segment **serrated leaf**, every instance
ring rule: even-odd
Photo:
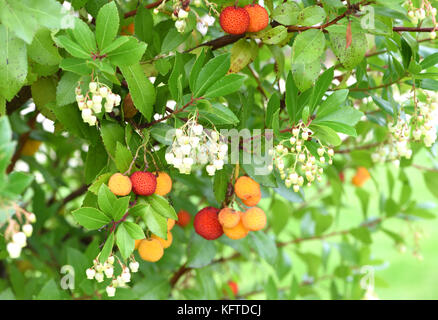
[[[106,48],[112,43],[118,32],[119,26],[119,17],[117,7],[115,2],[112,1],[100,8],[96,21],[96,38],[99,49],[102,51]]]
[[[83,207],[72,212],[75,219],[79,224],[86,228],[90,230],[94,230],[98,229],[107,224],[111,221],[104,213],[97,209],[89,207]]]

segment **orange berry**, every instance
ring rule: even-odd
[[[248,12],[250,19],[249,25],[247,31],[248,32],[258,32],[266,28],[269,23],[269,16],[267,10],[263,7],[257,4],[249,4],[244,7],[244,9]]]
[[[172,187],[172,181],[169,175],[165,172],[159,172],[157,178],[156,177],[157,183],[155,193],[161,196],[165,196],[166,195],[171,191]]]
[[[142,240],[138,248],[138,251],[141,258],[146,261],[153,262],[160,260],[164,253],[164,250],[162,245],[160,241],[156,239],[150,238],[152,239],[146,239]]]
[[[134,104],[130,93],[128,93],[124,99],[123,102],[123,112],[125,119],[130,119],[134,117],[138,112],[138,110],[136,109]]]
[[[21,155],[26,156],[33,156],[38,150],[42,142],[37,140],[31,139],[27,139],[24,144],[22,149],[21,150]]]
[[[174,219],[170,219],[170,217],[167,221],[167,230],[170,231],[174,226],[176,221]]]
[[[261,198],[261,194],[260,185],[254,180],[247,176],[240,176],[237,180],[234,186],[235,193],[242,201],[246,206],[253,206],[257,205]]]
[[[223,30],[227,33],[232,34],[236,34],[236,35],[245,33],[249,25],[250,21],[250,17],[248,13],[245,9],[239,7],[229,6],[224,9],[221,13],[219,19],[220,24]]]
[[[147,196],[151,195],[155,192],[156,188],[157,182],[156,178],[154,174],[150,172],[137,171],[132,174],[130,178],[132,183],[132,188],[135,194],[145,196]]]
[[[108,182],[108,186],[112,193],[113,192],[115,195],[120,196],[125,196],[129,194],[131,192],[132,188],[132,184],[130,178],[121,174],[122,173],[114,173],[110,178]]]
[[[249,230],[245,228],[241,220],[235,227],[231,228],[223,228],[223,231],[227,237],[228,236],[230,239],[237,240],[246,237],[249,232]]]
[[[130,23],[129,25],[122,26],[121,29],[121,35],[133,35],[135,30],[134,25],[134,23]]]
[[[359,167],[356,172],[355,176],[352,179],[352,183],[356,186],[361,188],[370,177],[370,175],[368,171],[365,167]]]
[[[164,239],[155,235],[152,235],[151,237],[158,240],[161,244],[164,249],[168,248],[172,243],[173,239],[172,233],[169,230],[167,233],[167,239]]]
[[[233,228],[234,227],[239,223],[241,218],[242,212],[234,210],[235,209],[229,208],[223,208],[219,213],[218,217],[219,221],[223,227],[229,228]]]
[[[188,225],[190,223],[191,217],[190,213],[184,210],[180,210],[177,215],[178,215],[178,219],[176,222],[179,226],[184,227]]]
[[[135,242],[135,248],[133,249],[137,250],[142,240],[145,240],[143,239],[136,239]]]
[[[244,212],[242,216],[242,223],[245,228],[251,231],[258,231],[264,228],[266,225],[267,220],[265,212],[261,209],[257,207],[253,207]]]

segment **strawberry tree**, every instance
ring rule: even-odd
[[[364,271],[391,268],[391,259],[375,252],[375,244],[394,243],[394,250],[408,250],[421,261],[420,240],[425,219],[434,218],[437,189],[436,149],[438,110],[436,19],[437,0],[329,0],[266,1],[186,0],[131,1],[83,0],[0,0],[0,283],[0,299],[197,299],[242,298],[293,299],[375,299],[384,280],[373,273],[371,281]],[[418,181],[430,190],[429,204],[418,200]]]

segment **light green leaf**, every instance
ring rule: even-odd
[[[119,26],[119,18],[116,2],[112,1],[100,8],[96,21],[96,37],[98,46],[101,51],[108,47],[112,43],[118,32]]]
[[[126,220],[123,224],[126,230],[132,238],[136,240],[141,239],[145,239],[145,235],[143,231],[139,225],[135,223],[127,221]]]
[[[206,266],[211,263],[214,258],[216,254],[216,247],[213,241],[210,241],[203,238],[194,233],[189,243],[188,252],[187,263],[188,267],[195,268],[201,268]]]
[[[247,76],[235,74],[230,74],[221,79],[211,86],[206,92],[204,96],[207,98],[212,98],[224,96],[232,93],[236,91],[240,90]]]
[[[284,25],[296,25],[298,21],[298,15],[300,11],[300,8],[298,4],[294,2],[283,2],[275,7],[271,17],[274,20]]]
[[[89,207],[83,207],[72,212],[75,219],[79,224],[86,228],[90,230],[94,230],[98,229],[107,224],[111,221],[104,213],[97,209]]]
[[[310,29],[299,34],[295,39],[292,48],[292,63],[303,64],[313,63],[320,58],[324,51],[325,47],[325,38],[323,32],[320,30],[314,29]]]
[[[177,216],[175,210],[164,197],[161,196],[156,194],[152,194],[154,195],[149,196],[145,199],[147,203],[149,203],[153,210],[155,211],[164,217],[172,219],[177,220]]]
[[[116,166],[119,172],[123,172],[127,171],[133,159],[133,157],[131,153],[128,148],[119,142],[117,141],[116,145],[115,160]]]
[[[218,56],[209,61],[201,70],[197,79],[194,92],[194,97],[199,97],[203,95],[207,90],[209,88],[220,79],[225,76],[228,71],[230,67],[230,54],[226,53]]]
[[[135,245],[135,241],[129,234],[125,227],[125,226],[124,222],[117,227],[116,238],[116,243],[118,247],[123,259],[126,261],[134,250]]]

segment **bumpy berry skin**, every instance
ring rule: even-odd
[[[131,192],[132,188],[132,184],[130,178],[121,174],[122,173],[114,173],[110,178],[108,182],[108,186],[112,193],[113,192],[115,195],[120,196],[125,196],[129,194]]]
[[[130,178],[132,183],[132,188],[135,194],[144,196],[148,196],[153,194],[155,192],[156,188],[157,182],[156,178],[154,174],[150,172],[146,172],[138,171],[132,174]]]
[[[219,20],[221,26],[223,30],[227,33],[236,35],[245,33],[250,23],[250,17],[248,13],[245,9],[238,7],[230,6],[227,7],[221,12]]]
[[[160,242],[164,249],[168,248],[172,244],[173,238],[172,234],[169,230],[167,233],[167,240],[157,236],[156,235],[152,235],[151,238],[156,239]]]
[[[266,222],[267,220],[265,212],[261,209],[257,207],[253,207],[244,212],[242,216],[242,223],[245,228],[251,231],[258,231],[262,229],[266,226]]]
[[[260,185],[255,181],[249,177],[245,176],[240,176],[237,180],[234,187],[236,195],[240,198],[245,205],[251,207],[257,205],[261,198],[261,194]]]
[[[138,248],[138,251],[141,258],[146,261],[153,262],[160,260],[164,253],[164,250],[162,245],[160,241],[156,239],[144,239],[146,240],[142,240]]]
[[[244,7],[244,9],[248,12],[250,19],[249,25],[247,31],[248,32],[258,32],[266,28],[269,23],[269,16],[267,10],[263,7],[257,4],[249,4]]]
[[[370,175],[368,171],[365,167],[359,167],[356,172],[355,176],[352,179],[352,183],[356,186],[361,188],[370,177]]]
[[[190,223],[191,217],[190,213],[184,210],[180,210],[177,215],[178,215],[178,221],[176,221],[176,225],[177,224],[182,227],[184,227],[188,225]]]
[[[214,240],[218,238],[223,234],[223,230],[221,225],[219,222],[218,215],[219,209],[212,207],[206,207],[197,213],[194,219],[194,227],[196,232],[202,237],[208,240]]]
[[[224,226],[223,230],[224,234],[231,239],[236,240],[242,239],[242,238],[246,237],[249,232],[249,230],[245,228],[241,220],[235,227],[231,228],[225,228]]]
[[[166,195],[171,191],[172,187],[172,181],[169,175],[165,172],[159,172],[157,178],[157,184],[155,192],[155,194],[157,194],[161,196],[165,196]]]
[[[218,217],[220,222],[223,227],[228,228],[232,228],[234,227],[240,222],[241,218],[242,212],[234,210],[230,208],[223,208],[219,213]]]

